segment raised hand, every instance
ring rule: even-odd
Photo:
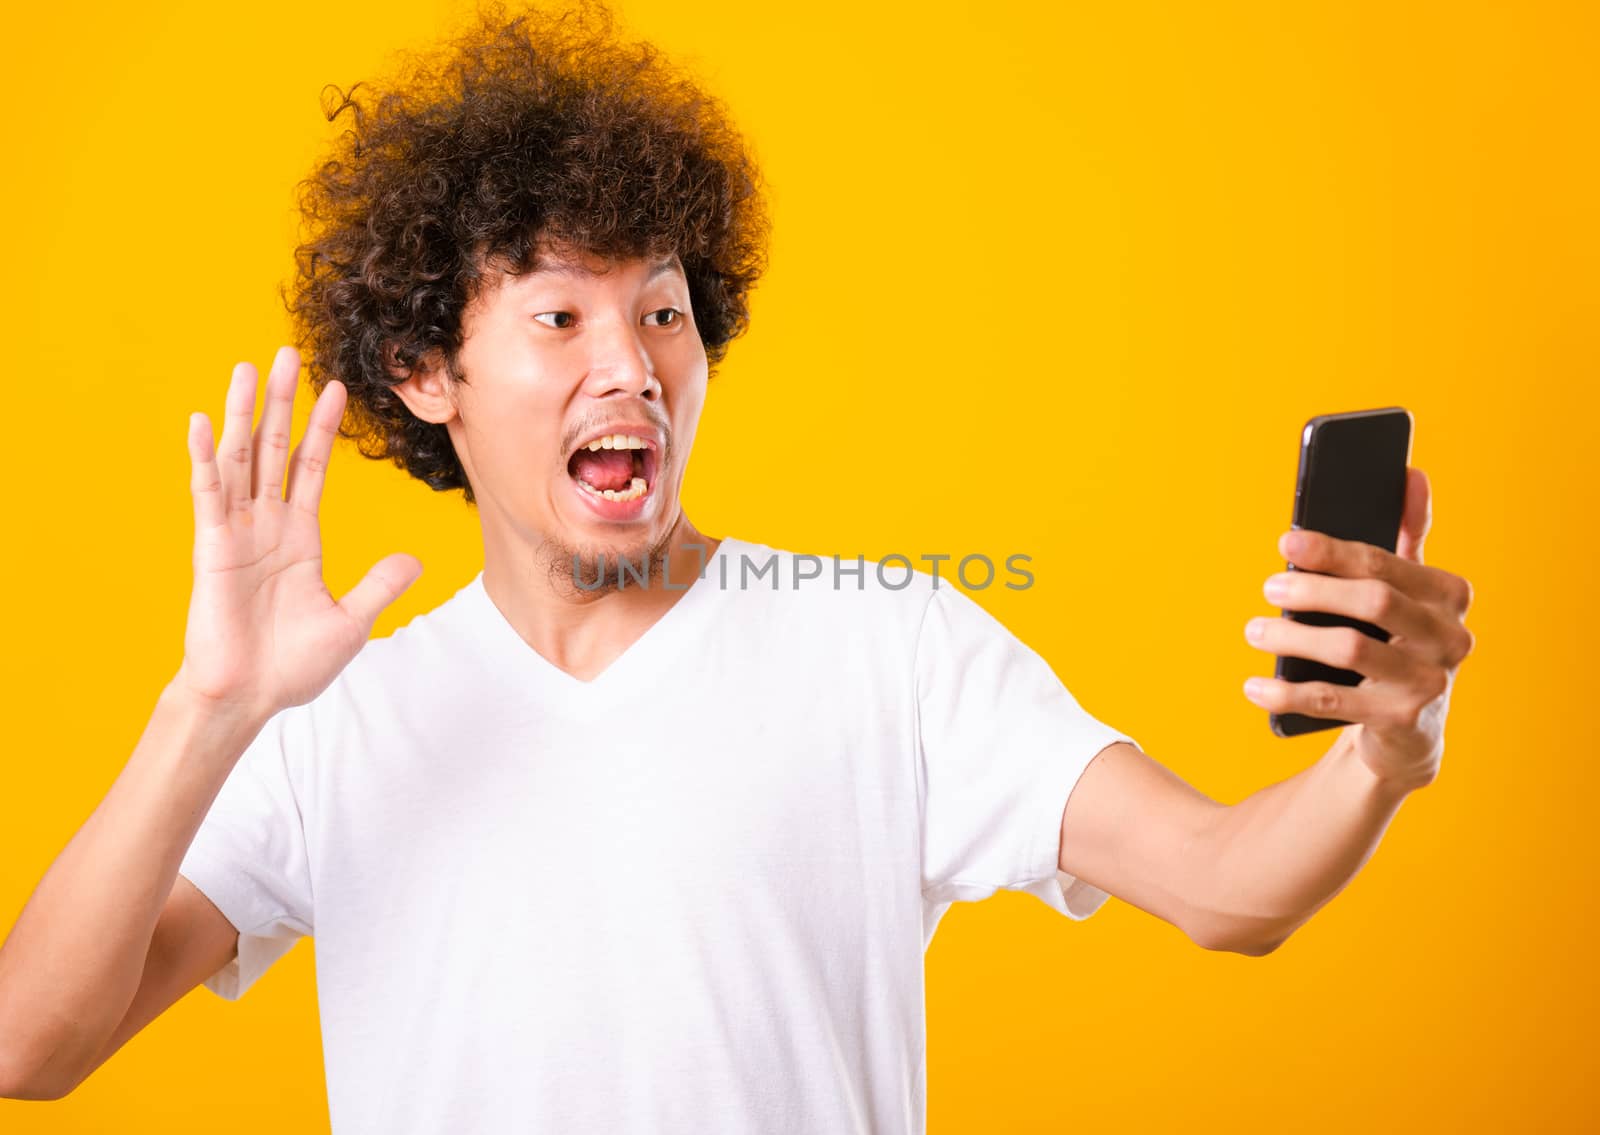
[[[222,439],[213,447],[211,422],[202,412],[191,416],[188,435],[195,523],[194,580],[185,639],[185,656],[174,684],[207,700],[266,718],[281,709],[308,702],[325,689],[368,640],[377,616],[421,574],[422,564],[413,556],[397,553],[378,561],[355,587],[337,601],[324,584],[318,511],[331,451],[346,404],[346,389],[337,379],[328,383],[313,407],[307,428],[288,468],[287,500],[284,481],[300,361],[296,350],[280,347],[269,374],[260,426],[251,436],[258,374],[248,361],[236,365],[228,388]]]
[[[1361,673],[1363,680],[1353,687],[1315,681],[1294,683],[1274,678],[1253,678],[1245,683],[1245,695],[1265,709],[1351,721],[1340,733],[1379,777],[1410,788],[1432,783],[1442,759],[1444,722],[1457,669],[1474,647],[1474,636],[1462,623],[1472,601],[1472,588],[1465,578],[1422,562],[1423,544],[1432,520],[1430,485],[1423,471],[1410,467],[1397,552],[1308,530],[1292,530],[1281,537],[1278,550],[1299,570],[1279,573],[1266,580],[1265,597],[1291,611],[1320,611],[1350,616],[1383,628],[1392,635],[1387,644],[1349,627],[1316,627],[1284,618],[1253,618],[1246,626],[1246,639],[1268,653],[1305,658]]]

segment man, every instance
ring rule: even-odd
[[[1275,603],[1361,616],[1394,632],[1390,642],[1266,619],[1255,645],[1362,670],[1358,689],[1265,682],[1259,705],[1353,720],[1318,764],[1231,807],[1205,798],[1080,707],[1043,660],[946,580],[834,559],[817,579],[795,554],[695,530],[677,500],[712,368],[747,322],[746,296],[763,266],[765,223],[754,167],[716,108],[645,48],[613,43],[602,9],[558,22],[487,18],[381,98],[341,100],[355,122],[304,190],[311,227],[291,301],[319,396],[299,446],[288,448],[299,353],[278,352],[255,430],[256,371],[235,368],[218,444],[203,414],[190,420],[197,546],[185,656],[117,783],[42,879],[0,952],[0,1095],[59,1099],[197,983],[236,999],[300,937],[315,934],[331,1121],[337,1132],[920,1132],[924,1124],[922,954],[948,905],[1016,888],[1082,920],[1115,894],[1216,950],[1269,953],[1354,876],[1404,797],[1437,775],[1451,678],[1470,649],[1467,582],[1421,562],[1428,484],[1413,470],[1399,554],[1295,532],[1279,546],[1300,567]],[[419,575],[415,556],[390,555],[339,601],[322,586],[317,511],[336,430],[440,490],[460,488],[480,514],[485,568],[449,600],[383,639],[368,641],[376,616]],[[752,475],[775,454],[753,438]]]

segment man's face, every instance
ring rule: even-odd
[[[474,489],[491,554],[535,557],[537,567],[572,579],[577,554],[579,579],[591,584],[598,576],[597,556],[604,555],[607,575],[615,582],[617,558],[659,560],[680,514],[679,489],[704,401],[708,360],[693,321],[688,286],[679,259],[604,262],[593,258],[541,259],[539,270],[486,289],[466,314],[458,371],[466,380],[449,388],[455,412],[447,427]]]

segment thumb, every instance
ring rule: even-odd
[[[382,559],[369,570],[364,577],[339,600],[339,605],[369,633],[381,611],[396,599],[422,574],[423,565],[416,557],[401,553],[396,553]]]
[[[1431,487],[1426,474],[1418,468],[1408,467],[1403,515],[1395,553],[1401,557],[1421,564],[1423,557],[1423,544],[1431,526],[1432,516]]]

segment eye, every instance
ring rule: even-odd
[[[683,312],[675,308],[664,308],[648,313],[647,319],[664,314],[677,317],[666,322],[652,322],[650,326],[663,327],[670,326],[682,321]]]
[[[572,316],[570,312],[560,311],[550,312],[540,313],[533,316],[534,320],[541,320],[546,316],[552,316],[565,317],[569,322],[562,324],[545,324],[548,326],[563,328],[571,326]]]

